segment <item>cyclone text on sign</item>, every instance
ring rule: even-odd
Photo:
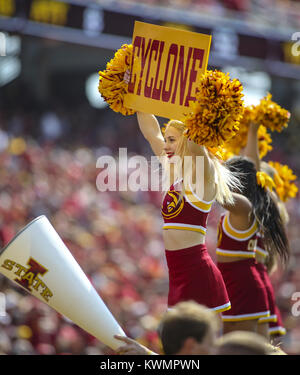
[[[202,74],[206,70],[211,39],[211,36],[172,28],[148,24],[140,22],[135,22],[133,38],[133,51],[131,65],[131,78],[128,87],[128,93],[125,97],[125,105],[136,110],[155,114],[164,117],[176,119],[180,120],[187,111],[190,101],[195,100],[195,96],[196,88]]]

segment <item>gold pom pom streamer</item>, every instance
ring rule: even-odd
[[[220,160],[225,161],[229,159],[234,156],[234,153],[233,153],[224,147],[220,146],[218,147],[207,147],[208,151],[218,158]]]
[[[269,189],[271,192],[275,186],[275,184],[273,180],[267,173],[260,171],[256,173],[257,183],[259,185],[263,188],[265,189]]]
[[[298,191],[298,188],[295,183],[291,182],[296,180],[297,176],[293,174],[293,172],[287,165],[283,165],[278,162],[274,162],[270,161],[268,164],[275,169],[276,173],[274,177],[275,186],[276,192],[281,200],[281,201],[285,202],[291,198],[295,198]]]
[[[99,71],[99,83],[98,90],[104,100],[108,103],[110,107],[113,111],[122,113],[124,115],[131,115],[135,113],[135,111],[124,106],[124,97],[128,90],[128,85],[123,81],[125,71],[130,68],[130,62],[131,62],[133,46],[131,45],[124,44],[115,54],[113,59],[108,62],[105,71]]]
[[[243,116],[240,122],[239,129],[237,133],[230,140],[226,142],[224,147],[230,152],[235,155],[238,155],[242,149],[246,146],[247,142],[248,130],[249,130],[250,122],[254,120],[254,107],[252,106],[247,106],[244,110]]]
[[[251,122],[256,122],[256,110],[254,106],[247,106],[245,108],[243,117],[240,122],[240,126],[238,131],[236,135],[226,142],[224,146],[229,153],[236,155],[240,154],[240,151],[246,146],[247,142],[248,133],[249,127]],[[261,160],[268,152],[272,150],[272,145],[271,147],[272,140],[271,135],[267,131],[265,126],[261,125],[258,129],[257,138],[258,136],[258,140],[259,156]]]
[[[272,100],[272,95],[268,92],[267,96],[262,99],[259,104],[255,108],[255,120],[260,124],[273,131],[281,132],[285,128],[288,126],[288,122],[290,117],[290,112],[283,108]]]
[[[258,138],[258,140],[259,156],[261,160],[267,153],[273,149],[272,145],[271,147],[272,140],[271,136],[267,131],[266,127],[262,125],[261,125],[258,130],[257,136]]]
[[[242,85],[237,79],[231,80],[228,74],[216,70],[214,71],[208,71],[202,75],[200,84],[196,91],[196,100],[190,104],[190,113],[186,115],[184,121],[186,128],[185,136],[198,144],[210,147],[215,147],[222,146],[224,142],[230,139],[237,133],[244,110],[242,96]]]

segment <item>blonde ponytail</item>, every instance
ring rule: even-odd
[[[234,204],[234,200],[233,198],[232,191],[239,191],[241,186],[239,177],[237,173],[229,171],[219,160],[218,158],[205,147],[204,148],[207,156],[213,163],[215,175],[216,193],[216,201],[220,204]],[[177,147],[176,154],[183,160],[184,156],[187,155],[187,138],[182,134]],[[175,128],[178,132],[183,133],[185,129],[185,125],[181,122],[176,120],[170,120],[167,124],[165,130],[169,127]],[[175,175],[180,176],[182,171],[182,163],[175,163]],[[192,172],[190,165],[189,167],[190,171]],[[184,191],[184,183],[183,185],[183,193]]]
[[[233,198],[232,191],[240,191],[241,183],[237,173],[230,171],[209,151],[209,156],[212,161],[214,165],[215,174],[216,190],[216,200],[220,205],[227,204],[234,204],[234,200]]]

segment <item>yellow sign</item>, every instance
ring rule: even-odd
[[[159,26],[135,21],[133,37],[133,53],[131,65],[131,79],[128,86],[128,93],[125,97],[125,106],[141,112],[152,113],[159,116],[174,119],[181,120],[184,114],[188,112],[189,102],[195,100],[195,96],[196,88],[201,76],[206,70],[209,54],[211,39],[210,35],[201,34],[173,28]]]
[[[65,26],[70,5],[61,2],[49,0],[33,0],[30,11],[30,19],[37,22],[48,23],[63,26]]]
[[[0,0],[0,15],[3,15],[9,17],[13,16],[13,15],[15,12],[16,7],[15,0]]]
[[[294,41],[290,42],[284,42],[283,47],[284,57],[284,61],[288,63],[300,65],[300,41]]]

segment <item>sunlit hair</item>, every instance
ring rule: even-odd
[[[268,355],[286,355],[288,354],[284,352],[279,345],[280,344],[274,345],[273,346],[270,342],[269,344],[268,342],[267,347],[269,351]]]
[[[226,334],[216,340],[217,355],[234,355],[232,354],[241,355],[269,355],[271,351],[268,343],[266,339],[261,335],[257,333],[248,331],[233,331]]]
[[[182,133],[184,132],[185,128],[184,123],[180,121],[176,120],[171,120],[167,123],[166,128],[166,130],[169,126],[174,128],[178,130]]]
[[[276,193],[275,191],[273,194],[273,199],[276,201],[280,215],[282,220],[285,225],[288,224],[289,220],[289,215],[285,206],[285,205],[280,199]],[[262,160],[260,164],[260,168],[263,172],[267,173],[274,181],[274,177],[277,172],[276,171],[276,170],[267,163],[263,161]]]
[[[240,189],[240,184],[238,174],[230,171],[210,152],[204,147],[203,147],[207,155],[213,163],[214,166],[215,176],[214,182],[216,183],[216,201],[221,204],[227,203],[232,204],[234,203],[232,192]],[[182,160],[184,160],[184,156],[188,156],[188,140],[183,134],[185,127],[183,123],[177,120],[170,120],[166,126],[165,132],[170,127],[176,129],[181,135],[177,145],[176,154]],[[181,175],[182,171],[177,171],[177,175]]]

